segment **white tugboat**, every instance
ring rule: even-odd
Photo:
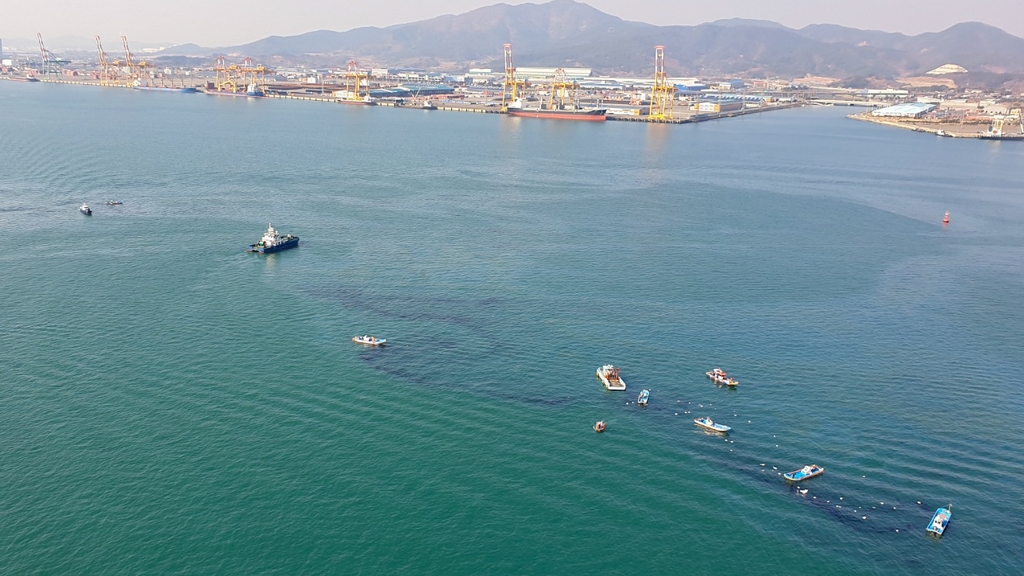
[[[289,234],[281,236],[272,226],[268,224],[268,229],[263,235],[260,241],[247,247],[247,251],[251,252],[266,253],[271,253],[296,247],[299,242],[299,237]]]
[[[626,390],[626,385],[619,375],[619,368],[609,364],[598,368],[596,372],[597,376],[608,390],[613,391],[622,391]]]

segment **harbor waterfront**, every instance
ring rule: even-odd
[[[847,108],[809,107],[680,126],[618,122],[547,122],[495,114],[444,114],[266,99],[225,98],[37,83],[0,82],[0,226],[18,241],[0,255],[0,351],[0,573],[361,573],[538,574],[598,572],[638,574],[752,574],[811,568],[830,574],[1019,574],[1024,497],[1021,413],[1024,408],[1024,145],[923,136],[846,120]],[[269,255],[245,252],[267,224],[302,238],[300,247]],[[594,372],[606,364],[619,368],[627,391],[607,391]],[[938,506],[956,510],[940,540],[926,533]],[[813,462],[828,472],[803,484],[781,477]],[[705,373],[719,366],[741,385],[718,386]],[[700,416],[732,427],[726,436],[694,425]],[[352,336],[386,336],[387,346],[359,346]],[[643,389],[651,391],[648,406],[635,405]]]

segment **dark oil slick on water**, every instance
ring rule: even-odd
[[[1024,146],[929,137],[846,120],[845,109],[802,109],[687,126],[584,125],[486,115],[350,107],[37,84],[0,83],[0,220],[9,242],[0,255],[0,573],[502,573],[745,574],[816,568],[828,574],[1017,574],[1022,567],[1024,343]],[[268,225],[303,238],[300,248],[266,257],[243,252]],[[629,391],[605,393],[593,373],[604,362],[620,366]],[[954,504],[951,527],[940,541],[923,530],[936,506]],[[812,462],[826,467],[825,475],[790,487],[780,474]],[[703,374],[718,365],[741,381],[736,391],[714,386]],[[705,434],[692,425],[698,415],[733,426],[729,436]],[[371,350],[351,343],[354,334],[378,334],[389,346]],[[649,407],[634,403],[641,388],[652,391]],[[91,220],[76,212],[82,201],[95,207]]]

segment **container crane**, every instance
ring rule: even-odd
[[[59,59],[45,47],[41,33],[37,33],[37,38],[40,49],[42,72],[47,75],[53,74],[59,77],[62,72],[62,66],[70,63],[70,61],[65,59]]]
[[[516,103],[525,89],[525,81],[516,79],[515,74],[516,71],[513,60],[511,44],[504,44],[504,52],[505,74],[503,85],[503,89],[501,107],[501,112],[507,112],[509,104]]]
[[[352,102],[365,102],[369,97],[369,75],[359,71],[356,61],[350,60],[347,65],[345,77],[345,92],[344,96],[341,100]],[[363,94],[364,88],[366,94],[364,98]]]
[[[664,46],[656,46],[654,83],[649,111],[649,120],[673,120],[673,103],[676,90],[675,86],[668,83],[664,67]]]
[[[104,86],[110,85],[111,81],[118,77],[118,72],[115,66],[118,61],[110,61],[107,54],[103,49],[100,36],[95,37],[99,58],[100,68],[100,83]]]
[[[563,68],[557,68],[553,77],[549,96],[548,109],[565,109],[567,101],[572,109],[579,109],[579,103],[578,90],[579,86],[578,82],[569,80],[566,73]]]
[[[222,55],[217,57],[215,69],[215,87],[217,91],[233,93],[238,92],[238,84],[237,77],[238,65],[228,65],[225,57]]]
[[[130,50],[126,36],[121,37],[126,59],[127,76],[125,85],[130,87],[140,82],[143,76],[143,72],[150,65],[145,61],[140,61],[136,62],[134,55]]]

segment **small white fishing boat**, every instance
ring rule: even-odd
[[[937,509],[927,527],[927,531],[938,536],[942,536],[951,518],[951,511],[952,505],[948,504],[946,508],[941,507]]]
[[[714,382],[718,384],[730,386],[734,386],[738,385],[738,381],[729,377],[727,373],[719,368],[714,368],[713,370],[706,372],[706,375]]]
[[[619,374],[619,368],[609,364],[604,365],[597,369],[596,373],[598,378],[609,391],[622,391],[626,390],[626,386]]]
[[[645,407],[648,403],[650,393],[648,389],[643,389],[637,399],[637,404]]]
[[[374,336],[368,335],[364,335],[362,336],[356,336],[352,338],[353,342],[360,344],[371,346],[380,346],[385,344],[387,340],[382,338],[378,338]]]
[[[85,215],[90,216],[92,215],[92,211],[90,207],[86,204],[83,203],[78,209],[81,213]]]
[[[730,431],[731,427],[714,422],[710,417],[699,417],[694,419],[695,424],[705,429],[720,433],[725,433]]]
[[[806,466],[798,470],[784,473],[783,476],[786,480],[793,481],[802,481],[824,474],[825,469],[813,463],[812,465]]]

